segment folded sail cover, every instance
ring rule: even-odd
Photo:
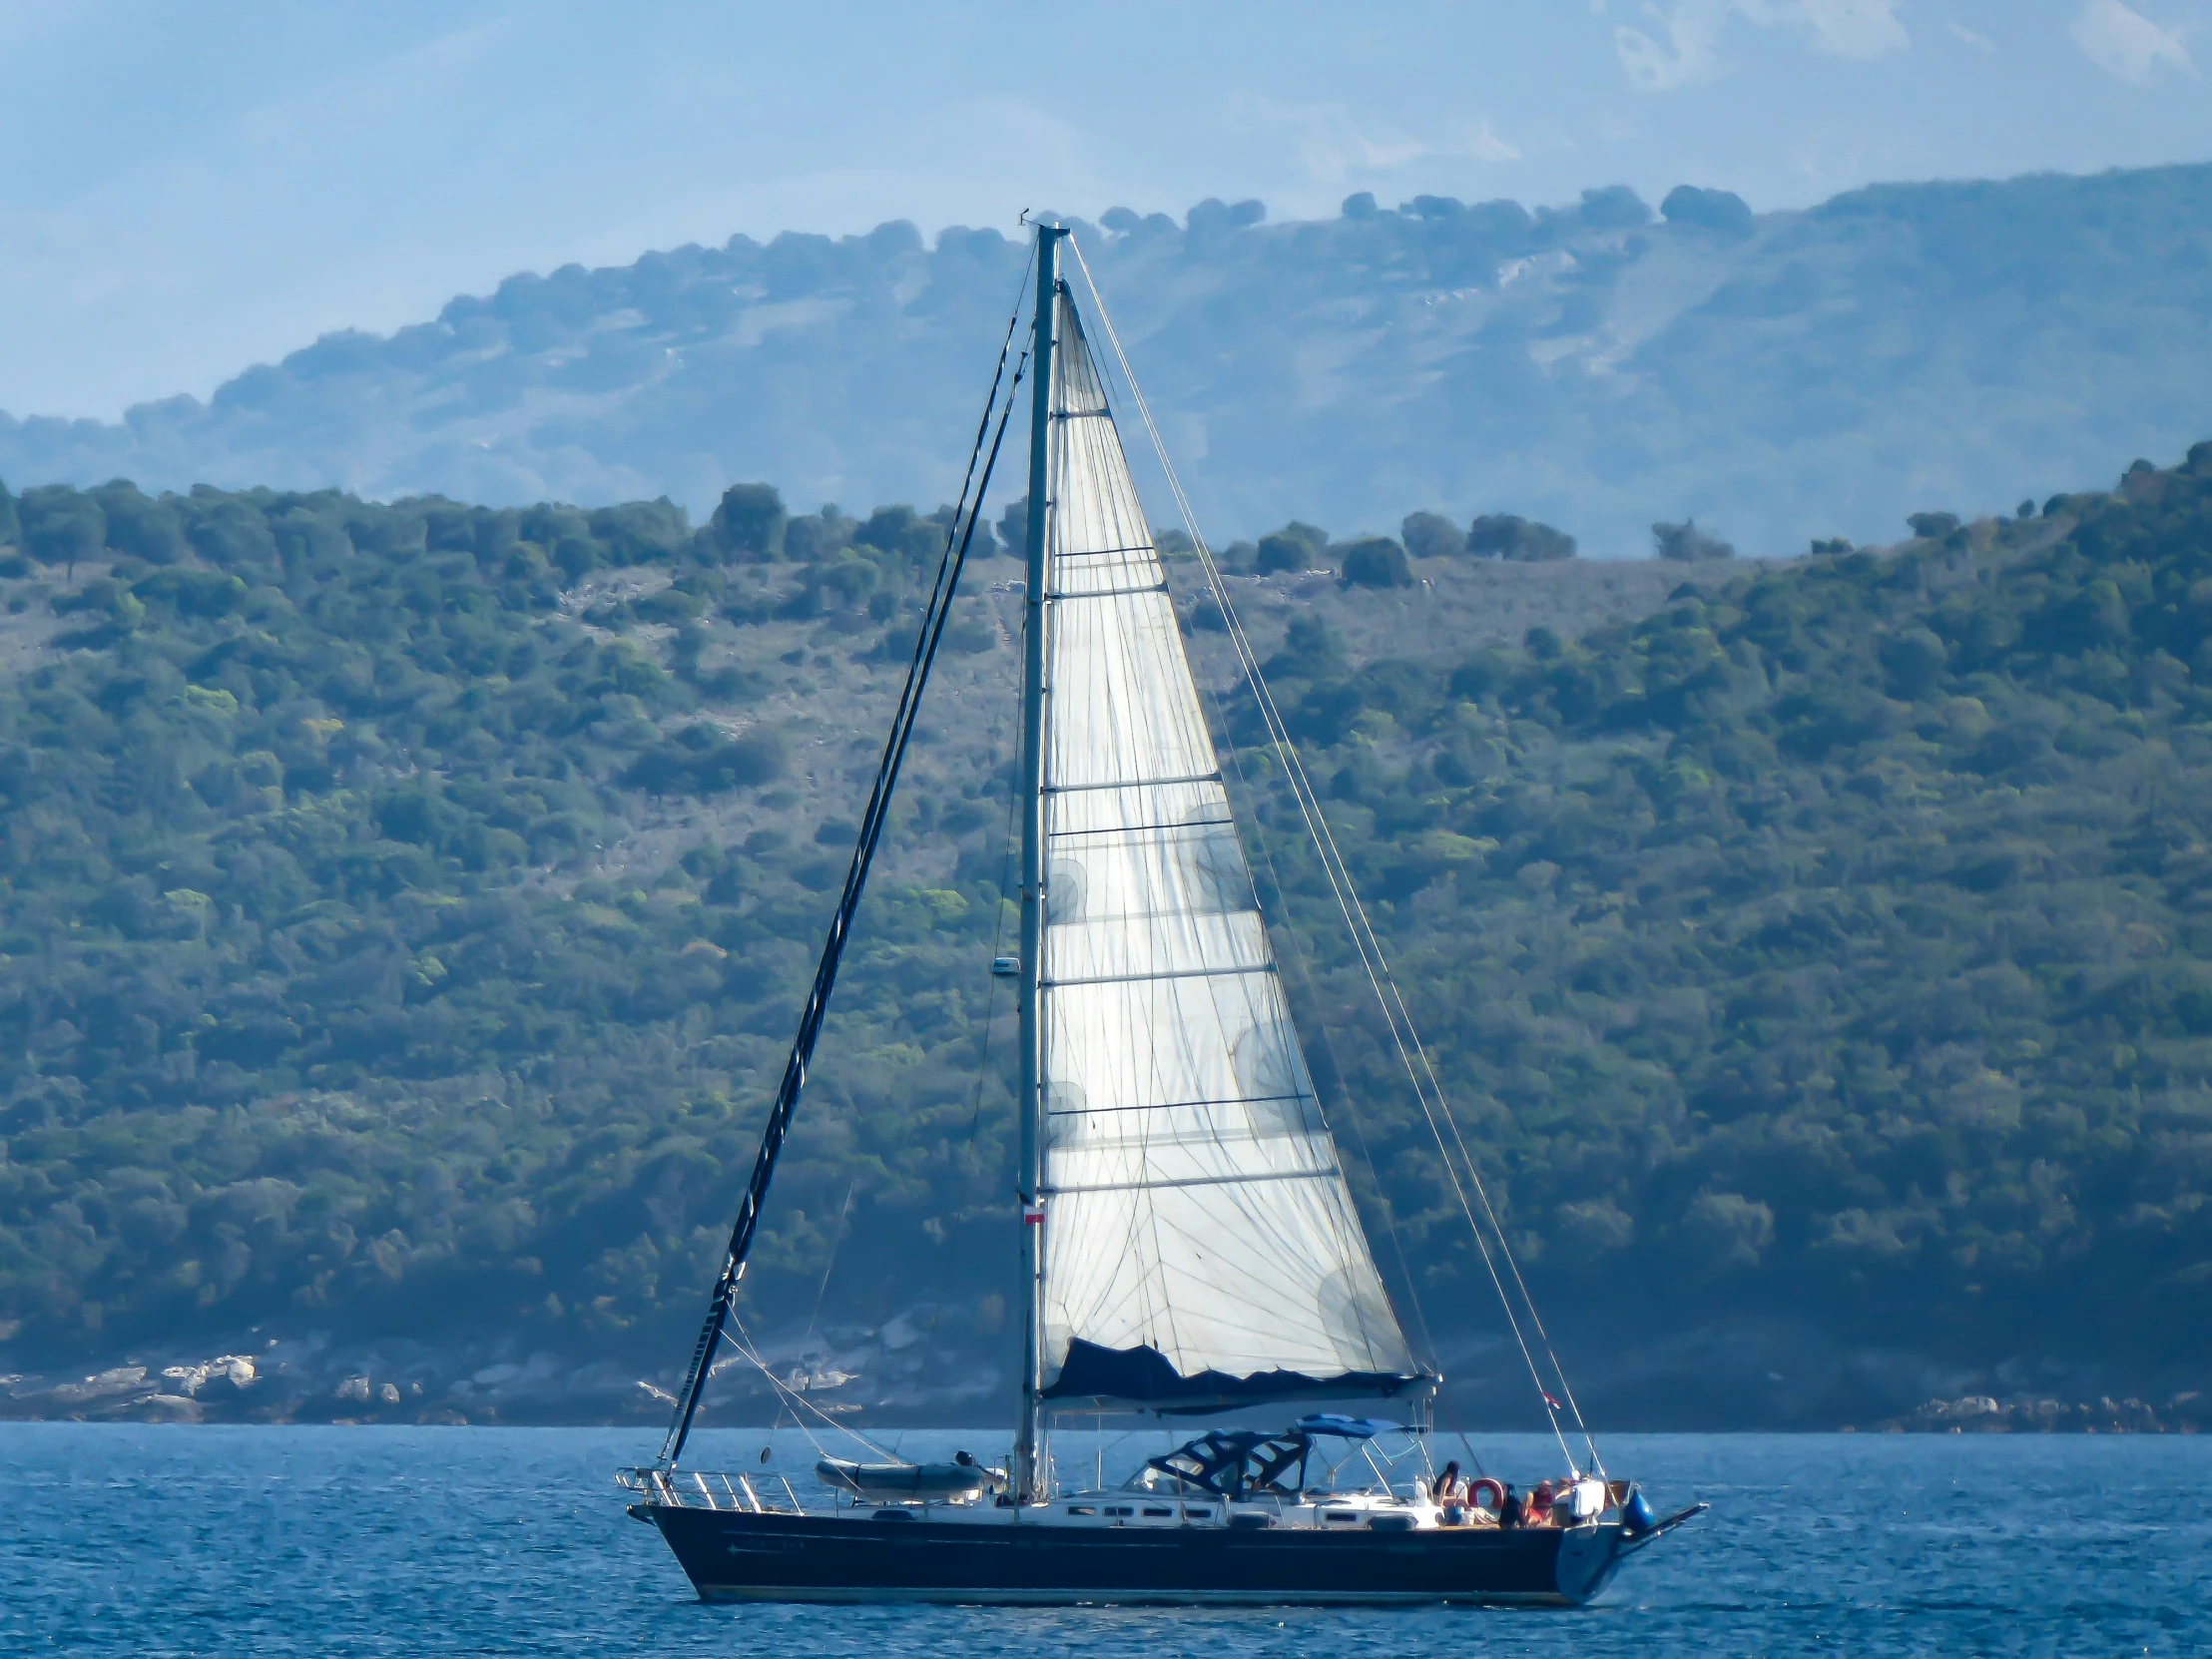
[[[1046,881],[1043,976],[1044,1182],[1042,1381],[1048,1399],[1191,1409],[1299,1394],[1393,1393],[1418,1378],[1367,1246],[1290,1017],[1155,549],[1081,326],[1063,294],[1053,384],[1047,605]]]

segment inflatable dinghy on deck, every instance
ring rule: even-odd
[[[907,1502],[974,1498],[986,1491],[1004,1491],[1008,1478],[1005,1471],[984,1466],[962,1451],[953,1462],[912,1464],[861,1463],[826,1457],[816,1464],[816,1473],[826,1484],[873,1502]]]

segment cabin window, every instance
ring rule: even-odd
[[[1166,1507],[1146,1507],[1143,1511],[1144,1516],[1151,1518],[1172,1518],[1174,1514],[1174,1509]]]
[[[1195,1507],[1186,1506],[1182,1512],[1186,1519],[1208,1520],[1214,1518],[1214,1512],[1208,1507],[1201,1506]]]
[[[1074,1505],[1068,1505],[1066,1513],[1072,1516],[1089,1516],[1095,1514],[1095,1510],[1092,1506]]]
[[[1324,1518],[1326,1522],[1338,1522],[1357,1523],[1360,1517],[1356,1511],[1325,1511]]]
[[[1106,1516],[1126,1518],[1133,1516],[1135,1512],[1133,1508],[1128,1506],[1108,1506],[1103,1511]]]

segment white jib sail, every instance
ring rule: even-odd
[[[1294,1028],[1158,559],[1091,353],[1064,294],[1051,408],[1045,793],[1046,905],[1042,972],[1044,1205],[1041,1385],[1062,1398],[1120,1393],[1064,1370],[1077,1341],[1118,1356],[1153,1348],[1184,1381],[1209,1372],[1265,1385],[1271,1372],[1345,1381],[1406,1378],[1415,1368],[1369,1251]]]

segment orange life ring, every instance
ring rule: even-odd
[[[1502,1513],[1505,1501],[1505,1488],[1499,1480],[1487,1476],[1476,1479],[1468,1488],[1468,1500],[1471,1505],[1486,1508],[1495,1513]],[[1491,1501],[1486,1504],[1481,1501],[1481,1495],[1486,1489],[1491,1495]]]

